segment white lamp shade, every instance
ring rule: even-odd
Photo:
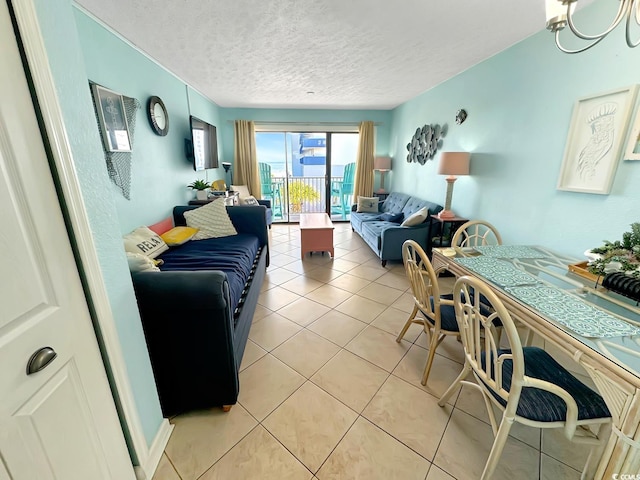
[[[374,170],[387,171],[391,170],[391,158],[389,157],[375,157],[374,160]]]
[[[467,152],[441,152],[438,174],[455,176],[458,175],[469,175],[469,168],[470,154]]]

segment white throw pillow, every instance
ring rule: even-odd
[[[379,199],[378,197],[366,197],[358,196],[357,205],[357,212],[359,213],[363,212],[370,213],[378,213],[379,209],[378,207]]]
[[[413,226],[421,224],[428,217],[429,211],[427,207],[423,207],[411,215],[402,222],[401,226]]]
[[[244,200],[245,199],[251,196],[247,186],[245,185],[231,185],[231,190],[237,193],[238,191],[240,204],[243,204]]]
[[[160,254],[168,250],[169,248],[159,235],[145,226],[141,226],[123,237],[125,252],[139,253],[151,258],[155,258]]]
[[[220,198],[213,201],[208,204],[196,209],[184,212],[184,216],[186,220],[187,226],[199,229],[192,239],[199,240],[237,235],[237,232],[230,219],[226,209],[224,199]]]
[[[240,203],[243,205],[247,205],[251,206],[260,205],[255,197],[250,195],[250,196],[247,197],[243,199],[241,199]]]
[[[152,271],[160,271],[152,259],[141,253],[136,253],[126,252],[128,262],[129,266],[131,272]]]

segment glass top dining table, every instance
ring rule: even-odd
[[[540,246],[499,245],[459,249],[448,248],[434,249],[432,262],[435,269],[445,267],[456,276],[469,275],[485,280],[503,302],[512,316],[536,334],[551,342],[583,366],[605,399],[613,417],[613,433],[600,461],[597,478],[611,478],[614,473],[634,473],[640,471],[640,309],[636,301],[606,290],[595,282],[571,272],[568,267],[580,261]]]

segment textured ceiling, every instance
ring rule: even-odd
[[[77,4],[221,107],[367,109],[391,109],[544,28],[544,0],[465,0],[445,1],[409,0],[122,0],[76,0]]]

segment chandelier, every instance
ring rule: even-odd
[[[580,53],[592,47],[600,42],[626,18],[626,42],[629,47],[634,48],[640,44],[640,38],[634,42],[631,37],[631,32],[632,24],[640,25],[640,0],[619,0],[619,6],[618,11],[611,25],[602,33],[595,35],[587,35],[578,30],[573,21],[573,15],[577,0],[546,0],[546,17],[547,19],[546,28],[555,33],[555,43],[560,50],[566,53]],[[585,46],[574,50],[563,47],[560,42],[560,31],[564,29],[567,24],[575,36],[585,41],[590,42]]]

